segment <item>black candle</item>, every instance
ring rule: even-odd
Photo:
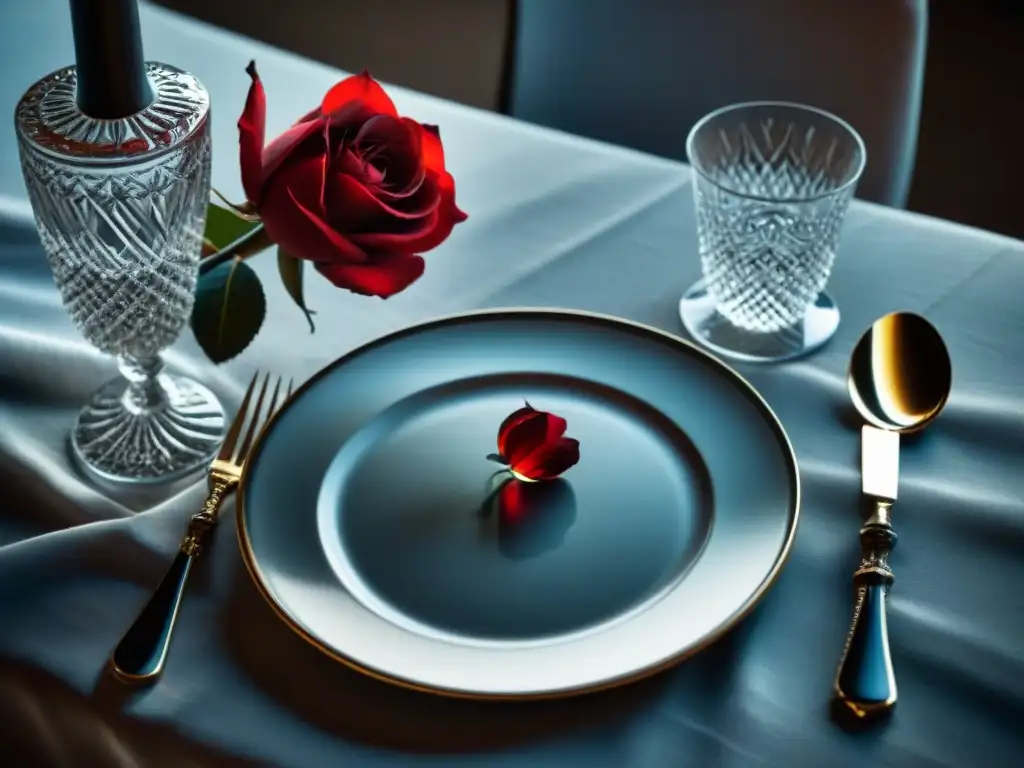
[[[77,88],[76,96],[79,109],[88,116],[101,119],[117,119],[137,113],[147,107],[154,99],[152,88],[146,76],[138,14],[137,0],[70,0],[76,60]]]

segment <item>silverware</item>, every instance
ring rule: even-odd
[[[863,426],[861,445],[862,491],[872,508],[860,532],[862,560],[854,575],[855,599],[852,623],[836,677],[834,691],[836,700],[860,719],[886,714],[896,705],[897,691],[887,633],[886,603],[888,591],[895,579],[887,561],[898,538],[891,524],[891,509],[897,497],[900,435],[924,429],[943,409],[951,389],[952,365],[944,342],[935,327],[920,315],[898,311],[876,321],[857,343],[849,363],[848,386],[853,404],[868,424]]]
[[[126,682],[146,684],[161,676],[192,564],[202,552],[211,532],[217,526],[221,506],[228,495],[237,488],[246,458],[260,430],[280,407],[291,391],[291,383],[284,389],[280,377],[264,376],[260,384],[258,372],[251,381],[237,415],[228,432],[221,449],[208,471],[209,493],[202,509],[192,517],[175,559],[151,598],[116,647],[110,659],[110,667],[114,676]]]

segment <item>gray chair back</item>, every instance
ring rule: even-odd
[[[866,141],[868,162],[858,189],[858,197],[897,207],[905,206],[914,164],[924,70],[928,0],[516,0],[506,110],[527,121],[677,159],[685,159],[685,139],[691,127],[702,115],[726,104],[756,100],[780,100],[810,104],[837,114],[852,124]]]

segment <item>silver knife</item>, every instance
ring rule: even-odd
[[[891,524],[891,508],[897,497],[898,486],[900,433],[866,425],[862,427],[861,448],[862,492],[871,506],[871,511],[860,531],[862,557],[860,565],[853,577],[855,592],[853,619],[835,682],[836,699],[843,704],[859,719],[889,712],[896,704],[897,690],[888,640],[886,609],[887,596],[894,577],[887,560],[898,538]]]

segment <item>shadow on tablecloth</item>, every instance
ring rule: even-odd
[[[132,720],[114,708],[109,708],[76,692],[58,678],[14,659],[0,659],[0,765],[39,768],[67,768],[71,766],[101,766],[109,768],[259,768],[260,763],[224,755],[185,739],[173,729]]]
[[[323,655],[284,625],[259,594],[241,564],[236,551],[237,565],[222,624],[225,646],[231,649],[235,662],[255,685],[306,722],[335,736],[373,746],[423,753],[464,753],[502,749],[556,739],[584,731],[599,732],[634,718],[642,710],[649,712],[678,685],[699,689],[708,710],[727,705],[736,655],[741,653],[758,613],[712,647],[674,671],[617,689],[568,699],[533,702],[483,702],[451,699],[404,689],[371,679]]]

